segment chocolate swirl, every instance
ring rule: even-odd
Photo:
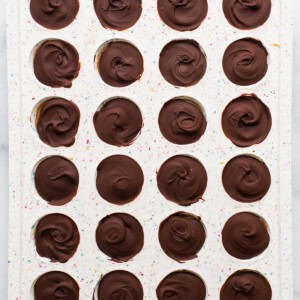
[[[105,159],[98,165],[97,170],[96,186],[100,196],[107,201],[114,204],[122,205],[130,202],[134,200],[141,192],[144,181],[144,177],[143,172],[141,168],[138,163],[129,157],[122,155],[114,155]]]
[[[223,229],[222,234],[222,240],[224,247],[229,254],[237,258],[242,259],[249,259],[254,257],[260,254],[268,247],[270,239],[267,227],[265,221],[256,215],[251,213],[243,212],[235,215],[230,218],[226,223]]]
[[[62,157],[58,156],[52,156],[41,161],[37,167],[34,176],[35,184],[38,194],[51,205],[58,206],[64,205],[69,202],[74,198],[77,193],[78,186],[79,182],[79,174],[74,164],[70,161]]]
[[[236,41],[230,44],[227,48],[224,54],[223,59],[223,69],[225,73],[229,80],[238,85],[245,86],[254,84],[260,81],[264,77],[267,72],[268,68],[268,53],[267,51],[260,41],[250,38],[245,38]]]
[[[68,147],[74,144],[76,135],[78,130],[80,118],[80,112],[77,106],[73,102],[60,98],[52,98],[48,100],[43,102],[38,108],[36,118],[36,128],[39,136],[42,141],[46,144],[53,147],[65,146]]]
[[[220,293],[220,300],[230,300],[235,299],[240,300],[238,299],[249,300],[272,300],[272,291],[269,283],[263,276],[256,272],[249,270],[242,270],[236,272],[229,277],[222,287]]]
[[[249,203],[254,202],[260,200],[265,196],[269,189],[271,182],[271,178],[269,170],[267,166],[261,161],[253,157],[245,155],[240,155],[242,156],[237,156],[230,160],[226,165],[223,171],[222,178],[224,188],[230,197],[240,202],[244,202]]]
[[[202,197],[207,185],[207,174],[205,169],[199,161],[191,157],[182,155],[178,155],[170,158],[162,164],[157,174],[157,181],[158,187],[163,196],[168,200],[183,206],[188,206],[199,201]]]
[[[193,273],[188,271],[178,271],[171,273],[165,277],[157,287],[156,292],[158,300],[170,300],[168,299],[177,300],[204,300],[206,296],[206,289],[205,285],[200,277]]]
[[[117,270],[109,273],[104,276],[100,281],[98,288],[97,294],[98,296],[98,300],[113,300],[111,299],[120,300],[143,300],[143,290],[142,286],[140,282],[136,276],[129,272],[121,270]]]
[[[142,1],[140,0],[94,0],[94,5],[95,11],[100,22],[103,27],[117,30],[121,31],[129,28],[133,26],[139,19],[141,15],[142,11]]]
[[[105,102],[103,106],[95,114],[93,120],[95,129],[100,139],[105,142],[111,145],[118,146],[128,146],[133,143],[140,133],[143,125],[143,121],[141,113],[137,105],[133,102],[125,98],[117,97]]]
[[[163,22],[170,27],[176,30],[180,31],[184,31],[193,30],[199,27],[205,18],[208,11],[208,7],[207,0],[158,0],[157,6],[159,14]]]
[[[33,18],[37,23],[46,28],[55,30],[64,28],[73,22],[79,10],[79,0],[30,0],[30,11]]]
[[[194,40],[190,40],[186,39],[184,40],[175,40],[170,42],[165,46],[161,52],[159,60],[159,68],[162,75],[166,81],[175,86],[184,87],[191,86],[197,84],[201,80],[205,73],[207,64],[205,56],[201,50],[199,44]]]
[[[64,263],[68,261],[75,253],[79,244],[80,238],[78,229],[76,225],[72,219],[64,215],[55,213],[48,215],[42,218],[38,223],[35,230],[35,242],[37,253],[42,257],[48,258],[53,262],[57,262]]]
[[[55,88],[65,87],[66,88],[70,88],[72,85],[72,81],[78,76],[80,68],[79,55],[75,47],[68,43],[62,40],[56,39],[44,41],[38,48],[34,56],[33,66],[35,75],[39,81],[45,85]]]
[[[258,27],[262,25],[266,22],[270,15],[271,9],[271,0],[223,0],[223,8],[224,14],[229,23],[235,27],[241,29],[253,29]]]
[[[159,241],[162,248],[165,253],[170,257],[175,260],[179,262],[183,261],[190,260],[197,257],[197,254],[200,250],[205,242],[206,234],[200,218],[188,213],[182,212],[178,212],[166,218],[160,225],[159,230]]]
[[[103,81],[109,85],[115,87],[124,87],[129,85],[140,79],[142,75],[144,67],[143,64],[143,58],[141,54],[137,48],[128,42],[124,41],[110,41],[104,48],[102,52],[99,57],[98,67],[100,75]]]
[[[124,262],[128,261],[138,254],[142,250],[144,243],[144,236],[143,229],[141,225],[137,219],[132,216],[128,214],[122,213],[114,213],[103,218],[99,223],[96,232],[96,241],[98,246],[101,251],[111,258],[114,262]]]
[[[199,140],[204,133],[206,129],[207,123],[206,119],[199,105],[195,101],[187,97],[177,97],[179,98],[174,98],[165,103],[160,112],[158,121],[161,132],[166,139],[172,143],[184,145],[193,143]]]
[[[272,125],[272,120],[270,110],[255,94],[245,94],[231,101],[226,107],[222,115],[222,127],[225,134],[234,144],[240,147],[248,147],[263,142],[268,135]]]
[[[38,278],[34,286],[34,300],[62,300],[60,299],[69,300],[79,300],[79,287],[76,281],[69,275],[63,272],[57,271],[52,271],[45,274]]]

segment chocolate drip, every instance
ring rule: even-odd
[[[96,132],[100,139],[105,142],[111,145],[118,146],[128,146],[133,143],[140,133],[143,125],[143,121],[141,113],[137,105],[131,101],[125,98],[117,97],[119,98],[114,98],[104,103],[100,110],[96,112],[93,119]]]
[[[160,225],[159,230],[159,241],[162,248],[165,253],[170,257],[175,260],[179,262],[193,259],[197,257],[197,254],[200,250],[205,242],[206,234],[200,218],[188,213],[182,212],[178,212],[166,218]]]
[[[95,11],[100,22],[103,27],[117,30],[121,31],[129,28],[133,26],[139,19],[141,15],[142,11],[142,1],[140,0],[94,0],[94,5]]]
[[[261,161],[253,157],[245,155],[240,155],[242,156],[237,156],[230,160],[226,165],[223,171],[222,178],[224,188],[230,197],[240,202],[244,202],[249,203],[254,202],[260,200],[265,196],[269,189],[271,182],[271,178],[269,170],[267,166]]]
[[[204,133],[206,129],[207,123],[206,119],[199,105],[198,105],[192,100],[187,97],[180,97],[170,100],[165,103],[160,112],[158,121],[161,132],[166,139],[172,143],[184,145],[193,143],[199,140]]]
[[[224,284],[221,289],[220,296],[220,300],[230,300],[234,299],[239,300],[272,300],[272,291],[270,285],[266,279],[261,275],[256,272],[249,270],[242,270],[236,272],[230,276]]]
[[[122,155],[114,155],[105,159],[98,165],[96,183],[97,189],[101,197],[107,201],[114,204],[121,205],[128,203],[134,200],[141,192],[144,181],[144,177],[143,172],[138,163],[129,157]]]
[[[178,155],[170,158],[162,164],[157,174],[157,181],[158,187],[163,196],[168,200],[183,206],[188,206],[199,201],[202,197],[205,191],[207,184],[207,174],[205,169],[199,161],[191,157],[182,155]]]
[[[73,22],[79,10],[79,0],[30,0],[30,11],[33,18],[37,23],[46,28],[55,30],[64,28]]]
[[[206,57],[202,52],[198,43],[194,40],[175,40],[168,43],[162,50],[160,54],[159,63],[159,68],[161,73],[165,80],[174,86],[185,87],[191,86],[197,84],[201,80],[205,73],[206,69]]]
[[[158,0],[157,6],[159,14],[163,22],[170,27],[176,30],[180,31],[184,31],[193,30],[199,27],[205,18],[208,11],[208,7],[207,0]]]
[[[44,217],[39,221],[35,230],[35,241],[37,253],[42,257],[48,258],[53,262],[57,262],[64,263],[68,261],[75,253],[79,244],[80,238],[79,232],[77,227],[73,220],[65,215],[59,214],[51,214]]]
[[[249,259],[254,257],[260,254],[268,247],[270,239],[266,223],[259,217],[251,213],[243,212],[235,215],[230,218],[226,223],[223,229],[222,234],[222,240],[224,247],[229,254],[237,258],[242,259]]]
[[[128,214],[122,213],[115,213],[105,217],[100,221],[96,231],[96,238],[97,244],[100,250],[108,256],[114,261],[119,262],[124,262],[128,261],[138,254],[142,250],[144,243],[144,236],[143,229],[139,221],[132,216]]]
[[[53,156],[43,160],[37,167],[34,177],[37,191],[42,198],[47,201],[49,205],[59,206],[63,205],[69,202],[74,198],[77,193],[78,186],[79,182],[79,174],[74,164],[68,160],[62,157],[58,156]]]
[[[143,58],[141,54],[137,48],[128,42],[122,41],[111,41],[105,46],[103,50],[100,54],[98,65],[100,75],[103,81],[109,85],[115,87],[124,87],[129,85],[140,79],[142,75],[144,69],[143,62]]]
[[[70,88],[72,85],[72,81],[78,76],[80,68],[79,55],[75,47],[68,43],[62,40],[56,39],[44,41],[38,48],[34,56],[34,60],[33,64],[34,70],[35,75],[39,81],[45,85],[55,88],[65,87],[66,88]]]
[[[63,146],[68,147],[73,145],[75,141],[75,137],[77,133],[79,125],[80,117],[80,112],[77,106],[73,102],[60,98],[51,98],[40,105],[37,111],[36,122],[36,126],[38,134],[41,140],[46,144],[50,146],[55,147]]]
[[[234,144],[240,147],[248,147],[263,142],[268,135],[272,125],[272,120],[270,110],[255,94],[245,94],[231,101],[226,107],[222,115],[222,127],[225,134]]]
[[[250,38],[245,38],[236,41],[229,45],[224,54],[223,59],[223,69],[225,73],[229,80],[238,85],[243,86],[251,85],[256,83],[260,81],[266,75],[268,68],[268,53],[267,51],[260,41]]]

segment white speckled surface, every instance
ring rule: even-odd
[[[0,58],[3,62],[0,67],[5,69],[3,71],[1,68],[0,80],[1,78],[1,94],[5,95],[1,97],[2,105],[2,110],[0,111],[1,117],[1,125],[2,127],[0,137],[0,153],[1,173],[0,173],[3,179],[0,183],[0,190],[2,197],[2,202],[3,208],[1,210],[2,217],[0,218],[0,222],[1,228],[7,228],[7,204],[6,199],[8,198],[7,193],[7,133],[4,127],[7,121],[7,105],[6,103],[7,99],[5,85],[6,87],[5,68],[5,55],[3,54]],[[214,133],[218,123],[218,119],[222,108],[227,101],[227,99],[231,94],[230,98],[237,96],[237,94],[242,92],[241,88],[237,89],[233,88],[227,81],[220,77],[221,81],[226,84],[227,88],[225,94],[226,99],[222,99],[219,94],[220,90],[211,94],[207,93],[206,94],[200,84],[199,89],[189,92],[189,96],[195,96],[196,99],[199,94],[204,95],[203,100],[199,99],[204,106],[208,115],[208,119],[210,115],[212,119],[216,122],[210,121],[217,124],[212,125],[210,129],[206,132],[205,136],[202,141],[204,143],[210,139],[209,135]],[[225,160],[231,157],[236,154],[243,152],[251,152],[252,148],[242,151],[236,148],[232,148],[228,141],[226,141],[224,137],[220,137],[223,139],[224,145],[220,151],[213,151],[209,152],[210,149],[204,148],[200,145],[198,150],[203,154],[197,156],[203,161],[203,162],[208,172],[209,177],[211,178],[210,181],[219,183],[219,177],[221,170],[221,166],[218,165],[221,160],[219,155],[223,151],[227,152],[222,156],[226,159]],[[241,205],[234,203],[231,208],[226,207],[226,203],[231,200],[225,196],[224,199],[220,199],[221,190],[216,191],[217,195],[213,189],[211,185],[211,192],[208,188],[206,195],[207,199],[218,199],[214,207],[209,203],[200,204],[197,206],[187,209],[187,211],[196,211],[193,209],[200,209],[200,214],[204,217],[204,223],[210,228],[212,235],[215,233],[217,237],[218,228],[214,230],[214,226],[218,225],[218,221],[224,222],[225,215],[222,219],[209,220],[209,214],[213,212],[215,206],[220,207],[220,211],[222,208],[226,209],[226,214],[232,214],[233,211],[241,210]],[[162,102],[167,101],[171,92],[174,95],[178,95],[184,93],[184,91],[180,90],[179,93],[175,90],[174,90],[165,83],[163,82],[166,88],[160,91],[162,96],[158,98],[156,97],[155,103],[158,103],[157,107],[153,106],[154,107],[152,112],[154,115],[153,120],[150,113],[146,114],[146,118],[146,126],[143,131],[145,133],[148,129],[151,133],[151,124],[147,124],[147,123],[152,122],[156,119],[159,110],[161,106]],[[294,169],[295,171],[299,164],[300,168],[300,160],[296,158],[297,153],[299,136],[297,136],[296,128],[300,128],[300,106],[297,102],[297,97],[299,90],[294,89],[294,99],[295,99],[294,103],[295,105],[293,110],[294,116],[294,133],[293,137],[295,142],[294,143]],[[157,148],[154,153],[156,154],[163,152],[163,156],[160,156],[156,163],[157,165],[153,166],[147,174],[145,174],[147,179],[152,179],[151,176],[155,179],[152,174],[159,165],[164,159],[164,158],[179,152],[182,152],[182,148],[174,147],[167,147],[173,151],[170,154],[169,150],[166,150],[166,146],[170,146],[164,141],[157,146]],[[271,218],[274,211],[270,210],[266,215],[264,211],[269,201],[272,201],[272,195],[276,194],[276,187],[273,186],[271,192],[265,199],[265,203],[260,205],[254,206],[250,206],[245,209],[247,209],[255,211],[261,214],[271,225],[271,232],[272,230],[272,225],[275,228],[276,219]],[[78,102],[78,104],[81,109],[83,114],[88,111],[89,115],[83,120],[86,120],[88,116],[90,117],[94,110],[102,99],[108,98],[100,93],[95,92],[93,95],[89,95],[91,99],[87,99],[87,102],[84,102],[84,99]],[[217,269],[215,269],[211,272],[208,270],[203,270],[206,268],[200,258],[204,257],[210,260],[212,256],[205,248],[203,252],[199,257],[199,261],[193,264],[185,264],[187,269],[190,265],[193,270],[193,266],[197,268],[200,266],[200,270],[198,271],[206,280],[212,276],[212,278],[219,278],[217,274]],[[100,144],[95,137],[93,133],[88,133],[88,126],[84,125],[82,129],[83,131],[82,135],[78,137],[82,142],[82,146],[86,138],[86,134],[90,134],[92,142],[95,144],[96,151],[100,155],[90,164],[91,168],[95,168],[97,164],[103,156],[103,154],[108,148],[103,147],[102,150],[99,146]],[[267,86],[257,87],[253,90],[259,95],[261,95],[261,92],[266,95],[265,100],[271,108],[274,108],[273,113],[277,114],[276,113],[276,107],[272,102],[272,98],[269,94],[270,90],[275,89],[276,85],[272,79],[277,78],[272,72],[268,78],[267,77],[267,82],[272,81],[271,85]],[[276,57],[277,50],[272,48],[272,43],[276,42],[273,37],[276,35],[276,30],[272,30],[272,28],[269,28],[268,35],[267,39],[262,36],[266,33],[262,30],[259,30],[252,35],[253,36],[261,37],[264,42],[268,46],[270,45],[271,49],[269,48],[271,55],[272,56]],[[295,175],[294,178],[294,187],[293,191],[294,201],[294,224],[295,228],[299,227],[297,223],[299,219],[298,216],[300,212],[300,204],[296,204],[300,201],[298,194],[300,197],[300,191],[298,186],[297,188],[297,176]],[[218,73],[217,68],[221,66],[217,64],[220,62],[218,61],[213,62],[209,57],[208,63],[211,64],[207,67],[213,67],[213,70],[208,70],[208,71],[202,83],[203,86],[211,86],[211,91],[214,86],[212,78]],[[41,145],[37,139],[32,139],[32,132],[30,132],[30,123],[29,126],[25,125],[28,130],[28,138],[31,138],[33,142],[33,147],[44,150],[43,155],[39,155],[38,153],[33,153],[32,158],[36,160],[42,157],[46,156],[47,153],[64,153],[64,151],[60,152],[54,151],[49,151],[46,146]],[[210,52],[217,54],[220,59],[223,49],[216,49],[210,46],[208,42],[204,38],[204,32],[200,32],[196,39],[199,40],[210,58]],[[145,186],[143,194],[140,198],[140,203],[133,204],[124,210],[132,212],[136,209],[141,208],[141,206],[145,205],[147,200],[153,202],[154,200],[146,196],[146,190],[150,191],[153,185],[149,184],[148,186]],[[86,266],[87,272],[90,271],[89,275],[93,282],[92,285],[87,280],[83,280],[82,283],[85,287],[83,292],[85,293],[89,293],[89,291],[92,287],[93,283],[95,286],[95,281],[97,277],[101,273],[99,269],[93,275],[94,269],[93,270],[94,265]],[[253,268],[258,268],[262,262],[268,264],[268,272],[274,268],[275,274],[278,264],[275,263],[273,266],[273,255],[266,256],[268,255],[260,257],[262,258],[253,261]],[[254,148],[258,148],[256,153],[264,159],[270,167],[272,174],[276,174],[276,166],[268,162],[268,156],[277,154],[271,153],[266,154],[269,149],[266,145],[262,145]],[[164,212],[150,221],[156,226],[165,216],[174,211],[180,209],[180,208],[167,204],[164,209]],[[162,37],[162,44],[159,45],[159,47],[155,48],[155,54],[158,54],[164,43],[165,43],[172,38],[170,38],[171,32],[173,37],[179,37],[183,35],[176,33],[163,28],[164,37]],[[6,265],[7,242],[3,241],[0,245],[0,252],[3,258],[1,261],[0,271],[5,273]],[[36,260],[36,262],[33,262],[33,267],[29,267],[32,272],[27,275],[31,278],[36,276],[39,272],[36,268],[40,262],[30,253],[25,251],[25,258],[32,258]],[[91,41],[92,45],[92,49],[89,57],[91,58],[94,51],[107,37],[112,36],[107,33],[105,36],[102,31],[102,35],[98,35],[100,38],[95,41]],[[105,211],[101,211],[100,215],[96,215],[92,217],[92,222],[91,230],[94,230],[95,225],[102,215],[109,211],[115,211],[118,209],[116,207],[112,207],[106,206]],[[128,34],[128,39],[134,42],[143,53],[143,55],[150,58],[149,52],[147,55],[147,50],[146,45],[141,44],[138,39],[135,39]],[[138,144],[130,149],[122,149],[119,151],[114,150],[114,152],[124,153],[128,153],[128,150],[136,151],[135,156],[144,149],[141,148],[142,140],[141,138],[137,143]],[[32,35],[28,43],[28,47],[23,47],[26,55],[30,53],[30,47],[43,38],[41,36],[37,37]],[[39,98],[44,96],[48,96],[49,89],[44,89],[34,82],[34,87],[39,93]],[[6,297],[6,281],[2,278],[5,278],[5,274],[1,276],[2,280],[0,283],[0,295]],[[214,288],[210,282],[206,282],[209,286],[209,290],[211,293],[208,299],[212,299],[215,300],[216,294],[218,287]],[[77,216],[83,221],[85,217],[81,214],[80,217],[76,211],[76,205],[79,206],[79,201],[74,207],[69,210],[70,214],[74,216],[73,219],[76,220]],[[1,54],[5,51],[5,37],[3,33],[4,26],[1,26],[1,42],[0,46]],[[155,88],[160,81],[158,73],[157,75],[157,70],[154,70],[155,78],[152,83],[150,87]],[[231,264],[235,264],[231,260],[224,256],[224,265],[228,267],[232,267],[236,268],[238,266]],[[208,100],[214,95],[215,95],[217,99],[219,107],[217,107],[217,114],[214,113],[215,107],[213,103]],[[299,248],[300,250],[300,243],[296,243],[300,240],[295,231],[294,242],[295,254]],[[76,260],[76,257],[67,268],[75,272],[77,267],[71,266],[72,263],[80,263],[79,253]],[[294,80],[297,80],[299,77],[299,71],[296,60],[295,56],[294,73]],[[51,208],[39,207],[38,213],[43,213],[50,211],[55,211]],[[147,289],[152,286],[152,289],[156,285],[161,278],[162,274],[159,278],[155,278],[154,282],[150,284],[147,284]],[[144,83],[146,87],[147,85],[146,80],[153,78],[150,70],[148,74],[144,74]],[[149,217],[151,219],[151,216],[145,216],[143,221],[143,225],[150,229],[151,225],[147,222]],[[135,101],[134,91],[128,88],[127,93],[123,93],[124,96],[130,95]],[[34,218],[35,220],[39,217],[28,215],[28,225],[34,223]],[[168,268],[180,268],[180,266],[176,266],[176,264],[172,262],[168,261],[166,264]],[[276,144],[276,136],[274,133],[268,138],[270,143]],[[103,204],[100,198],[94,200],[93,208],[96,209],[99,204]],[[72,43],[76,46],[80,53],[83,51],[83,47],[77,46],[78,41],[72,38]],[[29,204],[35,209],[37,204],[39,203],[38,197],[34,197],[33,203]],[[230,272],[226,271],[222,274],[220,274],[221,278],[219,284],[223,281]],[[87,66],[86,69],[83,69],[80,76],[84,78],[89,70]],[[206,30],[213,29],[213,21],[209,22],[208,20]],[[231,40],[235,39],[240,36],[245,36],[238,32],[236,36],[231,36],[227,39]],[[298,276],[295,276],[295,287],[297,290],[299,280],[299,273],[297,273]],[[142,110],[142,112],[145,111],[146,104],[137,101]],[[27,117],[30,115],[31,107],[28,105],[25,112],[24,112]],[[195,150],[195,148],[187,147],[185,153],[193,153]],[[72,97],[74,91],[67,91],[63,95]],[[137,160],[141,159],[144,165],[148,161],[141,156],[137,156]],[[297,265],[299,265],[297,255],[295,255],[295,268],[297,271]],[[142,255],[135,260],[139,265],[143,259]],[[296,289],[294,299],[300,299],[300,295]],[[278,292],[275,287],[275,299],[282,300],[278,296]],[[80,158],[77,151],[74,151],[75,160]],[[156,193],[154,198],[163,201],[159,194]],[[82,58],[81,61],[85,60],[86,63],[88,55],[81,55]],[[215,168],[211,162],[211,157],[216,158],[215,164]],[[60,36],[64,37],[64,34],[55,33],[51,36]],[[297,39],[298,29],[296,25],[296,35],[295,44],[299,40]],[[86,184],[88,184],[88,180],[92,177],[86,176],[88,177],[84,179]],[[79,91],[80,87],[78,85],[76,89],[76,83],[74,82],[75,87],[75,91]],[[218,136],[214,136],[215,141],[211,141],[217,144]],[[98,101],[93,102],[94,97],[100,97]],[[26,167],[25,170],[31,170],[32,166],[31,164],[30,166]],[[84,294],[83,299],[88,299],[88,294]],[[219,254],[222,254],[222,249],[216,250]],[[103,86],[101,87],[104,88],[104,92],[108,93],[109,91]],[[51,35],[44,34],[45,32],[44,30],[43,37],[48,37]],[[81,281],[78,277],[74,276],[80,284]],[[29,93],[28,95],[32,96],[32,91],[25,91]],[[268,278],[271,280],[271,283],[276,281],[276,279]],[[127,38],[126,34],[117,35]],[[163,256],[160,260],[164,261],[167,259]],[[150,249],[157,249],[157,245],[153,245],[155,246]],[[25,289],[27,289],[27,282],[24,283]],[[128,268],[130,269],[132,264],[128,263]],[[1,17],[1,22],[3,22],[5,18]],[[26,71],[29,76],[30,71],[29,69]],[[32,195],[31,191],[28,191],[28,195]],[[25,295],[20,299],[27,299]],[[194,36],[192,34],[184,35],[185,36]],[[91,237],[87,237],[86,236],[87,240],[91,240]],[[211,245],[213,249],[212,239],[210,240]],[[25,265],[28,269],[29,264],[25,263]],[[75,30],[75,26],[72,30],[70,26],[70,31]],[[154,217],[156,211],[152,211]],[[43,264],[42,268],[46,266],[48,264]],[[93,155],[90,150],[91,159]],[[264,270],[260,271],[265,271],[266,267],[264,265]],[[9,300],[16,299],[10,297]],[[219,1],[210,1],[216,3]],[[1,11],[1,14],[4,14],[4,11]],[[295,88],[298,83],[294,84]],[[146,73],[147,71],[147,63],[146,65]],[[61,96],[61,92],[57,94]],[[151,239],[149,237],[148,244]],[[244,266],[248,264],[240,264]],[[151,268],[151,270],[155,270],[155,268]],[[296,18],[296,23],[299,22]],[[65,210],[60,210],[61,213]],[[270,250],[270,255],[273,250]],[[95,78],[95,82],[98,82]],[[33,102],[29,102],[30,105]],[[214,268],[218,268],[215,265]],[[274,277],[277,277],[273,273]],[[91,287],[88,287],[88,283]],[[150,297],[145,299],[151,299]],[[80,80],[79,76],[78,83]],[[297,172],[294,174],[300,173],[296,171]],[[150,16],[145,16],[146,18]],[[100,33],[100,28],[98,33]],[[228,42],[226,40],[226,45]],[[149,99],[151,101],[155,100]],[[30,121],[27,119],[28,123]],[[6,173],[3,171],[5,169]],[[146,243],[145,247],[148,245]],[[150,295],[152,293],[149,291]],[[270,33],[272,32],[273,36]],[[199,262],[199,265],[196,264]],[[163,273],[166,274],[166,271]],[[73,152],[71,155],[73,156]],[[82,249],[78,251],[82,251]],[[300,26],[299,29],[300,32]],[[87,109],[87,111],[84,110]],[[276,131],[276,125],[275,128]],[[274,126],[273,129],[274,132]],[[103,144],[100,145],[103,146]],[[224,194],[224,192],[221,193]]]

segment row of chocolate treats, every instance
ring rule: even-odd
[[[74,79],[78,77],[80,69],[79,55],[74,46],[67,42],[59,39],[50,39],[40,42],[34,50],[33,61],[33,67],[36,78],[44,85],[57,88],[63,87],[70,88]],[[170,84],[177,87],[189,87],[199,83],[205,74],[207,66],[206,54],[198,42],[192,39],[182,39],[178,40],[174,40],[165,45],[160,54],[159,61],[159,69],[164,79]],[[124,87],[132,84],[141,79],[144,69],[144,62],[143,57],[139,50],[132,44],[128,41],[115,39],[106,42],[101,46],[96,54],[97,60],[97,68],[101,78],[107,84],[113,87]],[[242,86],[247,86],[255,84],[261,81],[265,76],[269,67],[269,57],[268,52],[263,44],[259,40],[251,38],[244,38],[233,42],[227,48],[223,56],[223,70],[228,79],[235,84]]]
[[[270,111],[267,105],[262,102],[255,94],[244,94],[233,100],[226,106],[222,114],[221,126],[225,135],[238,147],[249,147],[262,142],[266,139],[270,131],[272,124],[272,119]],[[122,97],[113,97],[104,101],[99,106],[93,117],[94,128],[99,138],[104,142],[110,145],[117,146],[129,146],[133,144],[141,133],[143,125],[143,119],[142,114],[138,106],[132,100]],[[49,97],[41,101],[33,112],[32,120],[41,141],[52,147],[68,147],[74,145],[80,122],[80,110],[74,102],[58,97]],[[208,122],[204,108],[197,100],[189,97],[180,96],[167,101],[162,107],[158,117],[158,124],[163,137],[170,142],[179,145],[186,145],[198,142],[205,132]]]
[[[167,275],[158,285],[156,289],[157,300],[166,300],[170,299],[204,300],[207,293],[207,289],[204,281],[197,273],[187,270],[178,270]],[[143,286],[137,276],[127,271],[121,270],[115,270],[104,275],[100,280],[94,290],[94,294],[90,298],[99,300],[108,299],[144,300]],[[63,272],[57,271],[53,271],[44,274],[38,278],[33,287],[35,300],[53,300],[53,295],[57,298],[63,298],[67,300],[79,300],[80,296],[80,288],[77,282],[69,275]],[[248,289],[249,299],[262,300],[271,299],[272,292],[269,284],[262,274],[252,270],[242,270],[234,273],[229,277],[220,289],[220,300],[233,300],[234,296],[231,291],[233,285],[237,290],[244,287]],[[253,291],[253,284],[244,286],[244,282],[254,282],[257,290]],[[174,288],[179,283],[185,290],[179,291]],[[181,298],[183,292],[189,297]]]
[[[207,0],[157,0],[157,11],[162,21],[171,28],[180,31],[189,31],[197,29],[205,19],[207,15],[209,6]],[[102,26],[109,29],[121,31],[134,26],[141,16],[142,12],[142,0],[94,0],[94,6],[95,12]],[[56,30],[64,28],[74,21],[78,13],[80,6],[79,0],[53,1],[55,0],[30,0],[30,11],[33,18],[37,23],[48,29]],[[240,29],[253,29],[264,24],[268,19],[270,15],[272,5],[271,0],[257,1],[247,1],[223,0],[223,11],[226,18],[231,25]]]

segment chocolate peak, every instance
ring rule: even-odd
[[[34,176],[35,184],[38,193],[48,204],[56,206],[60,206],[65,204],[69,202],[74,198],[77,193],[78,186],[79,182],[79,174],[76,167],[72,162],[65,158],[58,156],[53,156],[47,158],[40,162],[36,169]]]
[[[103,218],[99,223],[96,232],[96,238],[97,244],[100,250],[108,256],[115,262],[124,262],[128,261],[138,254],[142,250],[144,243],[144,236],[143,229],[141,225],[137,219],[132,216],[128,214],[122,213],[114,213]]]
[[[139,19],[141,15],[142,11],[142,0],[120,0],[116,1],[106,0],[94,0],[94,5],[95,11],[100,22],[103,27],[117,30],[121,31],[129,28],[133,26]]]
[[[230,300],[234,299],[253,300],[272,300],[272,291],[270,285],[266,279],[261,275],[255,271],[247,270],[242,270],[236,272],[229,277],[224,284],[221,289],[220,294],[220,300]]]
[[[73,102],[60,98],[52,98],[45,101],[40,104],[36,113],[36,128],[39,136],[42,141],[46,144],[53,147],[65,146],[68,147],[73,145],[75,141],[75,137],[77,133],[79,125],[80,117],[80,112],[77,106]]]
[[[181,270],[183,271],[176,271],[166,276],[157,287],[156,292],[158,300],[167,300],[171,299],[178,300],[204,300],[206,296],[206,288],[204,283],[201,278],[197,275],[189,271]]]
[[[161,132],[166,139],[172,143],[184,145],[193,143],[199,140],[204,133],[206,129],[207,123],[206,119],[199,104],[194,100],[188,97],[178,97],[172,99],[165,103],[160,112],[158,121]]]
[[[159,14],[163,22],[170,27],[176,30],[180,31],[184,31],[193,30],[199,27],[205,18],[208,11],[208,7],[207,0],[158,0],[157,5]]]
[[[243,147],[248,147],[263,142],[268,135],[271,128],[272,122],[271,114],[269,108],[254,94],[245,94],[231,101],[226,107],[222,115],[222,127],[225,134],[236,146]]]
[[[57,271],[53,271],[46,273],[40,277],[39,277],[34,286],[34,300],[52,300],[56,299],[73,300],[79,300],[79,287],[76,281],[69,275],[63,272]]]
[[[228,46],[224,54],[223,59],[223,69],[225,73],[229,80],[238,85],[243,86],[251,85],[256,83],[263,79],[267,72],[268,68],[268,52],[260,41],[252,38],[243,38],[232,43]]]
[[[37,253],[42,257],[48,258],[53,262],[57,262],[64,263],[68,261],[75,253],[79,244],[80,238],[79,232],[77,227],[73,220],[65,215],[59,214],[51,214],[42,218],[38,223],[35,230],[35,241]]]
[[[100,281],[98,288],[97,294],[98,296],[98,300],[122,299],[127,300],[143,300],[143,288],[139,280],[136,276],[129,272],[121,270],[117,270],[109,273],[104,276]]]
[[[265,196],[269,189],[271,182],[271,176],[268,168],[265,163],[251,156],[245,155],[241,155],[235,157],[228,162],[224,168],[222,178],[224,188],[230,197],[240,202],[244,202],[249,203],[254,202],[260,200]]]
[[[30,11],[33,18],[37,23],[46,28],[55,30],[64,28],[73,22],[79,10],[79,1],[77,0],[30,0]]]
[[[183,87],[187,87],[192,86],[196,84],[201,80],[205,73],[207,64],[206,62],[206,58],[201,49],[199,45],[195,40],[187,39],[177,40],[172,41],[165,45],[160,54],[159,63],[159,68],[162,75],[166,81],[175,86]]]
[[[114,155],[104,159],[98,166],[97,171],[96,185],[100,196],[107,201],[111,203],[119,205],[123,205],[132,201],[140,194],[144,181],[144,177],[143,172],[141,168],[138,163],[129,157],[122,155]]]
[[[188,206],[197,202],[201,199],[205,191],[207,184],[207,174],[205,169],[199,161],[189,156],[182,155],[178,155],[170,158],[162,164],[157,174],[157,184],[160,191],[167,200],[171,201],[183,206]]]
[[[35,75],[39,81],[45,85],[55,88],[65,87],[66,88],[70,88],[72,85],[72,81],[78,76],[80,68],[79,55],[75,47],[68,43],[62,40],[56,39],[51,39],[43,42],[37,49],[34,56],[33,66]]]
[[[223,8],[224,14],[229,23],[233,26],[240,29],[253,29],[258,27],[264,24],[268,19],[270,15],[271,9],[272,3],[271,5],[271,0],[223,0]]]
[[[230,218],[226,223],[223,229],[222,234],[222,240],[224,247],[229,254],[237,258],[242,259],[249,259],[254,257],[260,254],[268,247],[270,239],[267,227],[265,221],[256,215],[251,213],[243,212],[235,215]]]
[[[140,133],[143,125],[143,121],[141,113],[137,105],[133,102],[125,98],[118,97],[109,100],[105,102],[99,110],[95,113],[93,118],[94,126],[98,136],[103,141],[111,145],[118,146],[128,146],[133,143]]]
[[[188,213],[182,212],[178,212],[166,218],[160,225],[159,230],[159,241],[162,248],[165,253],[170,257],[175,260],[179,262],[193,259],[197,257],[197,254],[201,249],[205,241],[206,235],[205,230],[201,221],[201,218]]]
[[[99,55],[98,68],[101,77],[104,82],[111,86],[116,87],[124,87],[129,85],[140,79],[144,70],[143,58],[141,54],[137,48],[130,43],[126,41],[109,41],[103,48]]]

